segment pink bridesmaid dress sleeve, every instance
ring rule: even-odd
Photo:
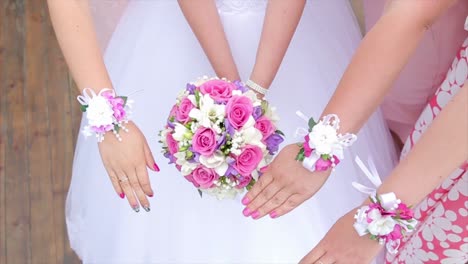
[[[382,105],[383,112],[390,129],[398,135],[400,139],[404,142],[408,136],[414,124],[431,97],[445,77],[446,71],[451,65],[455,53],[463,42],[468,33],[462,29],[468,12],[468,1],[464,0],[460,0],[452,7],[428,30],[416,52],[406,66]],[[385,0],[364,0],[367,31],[371,28],[382,14],[385,2]]]

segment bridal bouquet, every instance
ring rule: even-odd
[[[232,198],[246,189],[250,189],[261,174],[261,169],[269,163],[283,141],[283,133],[276,128],[277,116],[274,108],[269,106],[267,102],[258,99],[255,93],[247,88],[240,81],[233,82],[223,79],[205,77],[193,83],[187,84],[186,88],[179,94],[167,120],[167,124],[160,134],[164,155],[173,163],[183,176],[199,190],[200,194],[205,193],[215,196],[219,199]]]

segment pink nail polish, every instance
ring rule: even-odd
[[[265,166],[261,168],[260,167],[260,172],[263,173],[268,169],[268,165],[266,166]]]
[[[155,171],[159,172],[160,170],[159,166],[155,163],[154,163],[153,167]]]
[[[152,197],[155,196],[153,195],[155,194],[151,194],[147,196]]]
[[[121,193],[119,194],[120,198],[124,199],[125,198],[125,194],[123,193]]]
[[[242,204],[245,205],[249,204],[250,202],[249,198],[246,196],[242,199]]]
[[[247,206],[243,211],[243,215],[246,217],[250,216],[251,214],[251,212],[249,208]]]
[[[261,214],[257,211],[256,211],[254,212],[253,212],[251,216],[252,216],[253,219],[258,219],[260,215]]]
[[[270,217],[273,218],[273,219],[278,217],[277,213],[274,211],[273,210],[270,214]]]

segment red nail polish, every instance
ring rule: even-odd
[[[243,215],[246,217],[250,216],[251,214],[251,212],[249,208],[247,206],[243,211]]]
[[[123,193],[121,193],[119,194],[120,198],[124,199],[125,198],[125,194]]]
[[[253,212],[251,216],[252,216],[253,219],[258,219],[260,215],[261,214],[257,211],[256,211],[254,212]]]
[[[273,219],[278,217],[277,213],[274,211],[273,210],[270,214],[270,217],[273,218]]]
[[[250,202],[249,198],[246,196],[242,199],[242,204],[245,205],[249,204]]]
[[[159,166],[155,163],[154,163],[153,167],[155,171],[159,172],[160,170]]]

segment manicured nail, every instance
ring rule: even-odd
[[[249,198],[246,196],[242,199],[242,204],[245,205],[249,204],[250,202]]]
[[[136,212],[138,213],[140,210],[139,206],[137,205],[138,206],[133,206],[133,208],[132,209]]]
[[[258,219],[260,215],[261,214],[257,211],[256,211],[254,212],[253,212],[251,216],[252,216],[253,219]]]
[[[278,217],[277,213],[274,211],[273,210],[270,214],[270,217],[273,218],[273,219]]]
[[[250,216],[251,214],[251,212],[249,208],[247,206],[243,211],[243,215],[246,217]]]
[[[143,206],[143,209],[147,212],[151,211],[150,210],[150,207],[148,206]]]
[[[150,194],[147,196],[152,197],[154,196],[154,194]]]
[[[125,194],[124,193],[120,193],[119,195],[121,199],[124,199],[125,198]]]
[[[260,172],[263,173],[268,169],[268,165],[266,166],[265,166],[261,168],[260,167]]]
[[[155,163],[154,163],[153,167],[155,171],[159,172],[160,170],[159,166]]]

